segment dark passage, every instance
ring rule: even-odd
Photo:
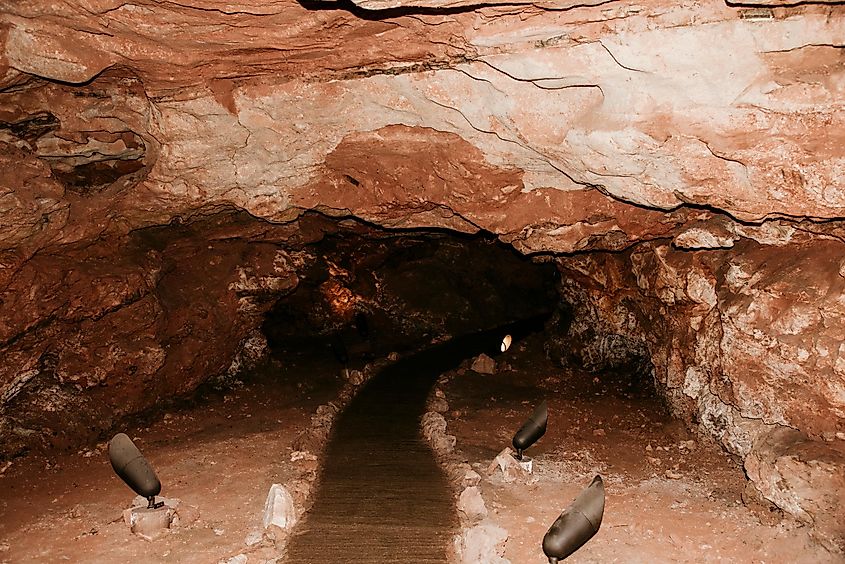
[[[306,564],[326,561],[382,563],[390,562],[441,563],[447,561],[448,546],[456,531],[457,519],[449,486],[431,451],[420,435],[419,424],[428,391],[441,373],[458,365],[463,359],[480,353],[495,354],[504,335],[509,332],[516,338],[542,327],[543,319],[535,318],[496,329],[457,338],[401,360],[383,370],[368,383],[338,419],[328,446],[314,504],[289,544],[288,562]]]

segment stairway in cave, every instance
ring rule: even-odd
[[[463,359],[483,352],[494,354],[505,333],[522,334],[542,326],[542,321],[535,319],[501,328],[457,338],[406,358],[384,369],[365,386],[338,419],[326,450],[313,505],[289,543],[287,564],[312,564],[325,561],[384,563],[394,562],[447,563],[448,548],[458,523],[449,485],[431,450],[421,437],[419,426],[428,393],[440,374],[458,365]]]

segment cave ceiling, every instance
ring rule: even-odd
[[[178,2],[103,0],[23,3],[0,1],[0,144],[0,173],[2,177],[0,245],[15,263],[46,247],[80,242],[232,207],[275,222],[289,221],[308,208],[339,216],[352,215],[386,227],[443,227],[464,232],[490,231],[523,252],[623,249],[638,241],[676,237],[680,248],[726,248],[739,238],[788,241],[794,225],[827,223],[845,216],[845,8],[838,4],[728,6],[723,2],[599,2],[483,3],[438,0],[331,2],[186,0]]]

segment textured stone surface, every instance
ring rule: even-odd
[[[477,521],[486,518],[488,513],[485,503],[477,486],[471,486],[464,489],[459,496],[457,507],[460,512],[471,522]]]
[[[222,218],[195,225],[202,235],[187,230],[180,234],[158,234],[150,230],[119,240],[78,247],[66,247],[56,254],[40,253],[24,263],[0,293],[0,340],[6,361],[0,367],[0,390],[3,451],[14,453],[30,445],[72,446],[97,437],[123,415],[134,413],[170,396],[186,394],[210,376],[225,370],[270,303],[261,302],[263,293],[274,295],[293,289],[299,281],[279,246],[229,238],[233,229],[248,236],[248,225]],[[275,236],[286,239],[291,232],[281,227]]]
[[[482,354],[475,358],[472,363],[470,368],[475,372],[488,375],[496,373],[496,362],[487,355],[482,353]]]
[[[437,456],[443,457],[453,452],[456,444],[456,437],[446,433],[447,424],[442,414],[432,411],[428,411],[423,416],[421,420],[421,425],[423,437],[427,440],[430,446]]]
[[[14,454],[38,444],[57,446],[95,437],[119,418],[226,372],[274,299],[295,289],[317,258],[298,251],[325,235],[321,227],[293,221],[308,209],[392,228],[435,227],[470,233],[486,230],[523,253],[615,252],[561,258],[562,297],[577,315],[568,335],[581,349],[564,354],[590,367],[653,366],[656,380],[678,414],[695,421],[743,458],[752,454],[757,440],[776,426],[794,426],[815,442],[845,431],[845,351],[842,347],[845,216],[845,8],[840,3],[733,7],[721,2],[519,2],[471,4],[463,0],[361,0],[349,3],[239,0],[22,2],[0,0],[0,355],[0,453]],[[336,267],[320,289],[327,309],[342,317],[354,312],[355,272]],[[246,211],[253,219],[215,223],[214,217]]]
[[[819,439],[841,431],[845,420],[845,375],[842,371],[841,331],[845,280],[838,273],[844,249],[842,242],[813,240],[780,248],[743,241],[731,250],[695,254],[679,251],[665,244],[648,244],[624,255],[599,255],[560,260],[568,277],[563,287],[564,298],[576,307],[571,334],[582,341],[578,361],[595,369],[626,362],[633,357],[647,357],[654,364],[655,376],[679,410],[695,403],[704,423],[720,401],[730,405],[742,419],[797,427]],[[731,436],[732,425],[726,426],[724,438],[736,452],[746,453],[751,437]]]
[[[481,562],[492,564],[508,564],[509,560],[502,557],[504,550],[504,544],[507,540],[508,534],[506,530],[488,521],[484,521],[466,531],[456,540],[457,550],[461,563],[470,564]]]
[[[525,466],[514,458],[514,451],[509,447],[507,447],[499,453],[488,466],[487,471],[488,476],[492,476],[500,472],[504,482],[509,483],[517,481],[522,482],[528,481],[530,474]]]
[[[779,428],[760,438],[750,456],[746,459],[745,467],[749,477],[764,496],[801,521],[814,526],[814,531],[832,551],[845,552],[845,444],[841,441],[826,443],[808,440],[802,433],[791,429]]]
[[[271,526],[276,526],[283,530],[289,530],[295,525],[297,518],[295,505],[292,497],[285,487],[279,484],[273,484],[270,488],[264,507],[263,518],[263,525],[265,529]]]
[[[236,205],[266,219],[290,219],[299,206],[353,214],[388,226],[443,226],[463,231],[490,230],[523,251],[621,248],[638,240],[668,235],[688,221],[686,203],[723,211],[746,221],[778,216],[828,218],[843,216],[842,94],[845,82],[841,53],[844,26],[842,8],[778,9],[770,22],[745,22],[737,10],[715,5],[614,5],[561,11],[558,5],[482,9],[449,15],[388,16],[375,22],[340,10],[309,11],[293,1],[229,4],[197,0],[181,4],[89,2],[7,4],[2,17],[8,30],[2,41],[8,89],[0,98],[4,142],[23,152],[6,166],[7,241],[20,250],[168,221],[210,206]],[[717,236],[689,248],[727,244]],[[24,176],[43,186],[36,196]],[[178,28],[180,43],[169,40]]]
[[[149,509],[145,507],[128,509],[124,511],[124,519],[130,527],[131,532],[148,541],[152,541],[160,537],[168,532],[170,528],[174,512],[170,507],[165,506],[157,509]]]
[[[666,7],[658,3],[548,11],[534,6],[442,15],[399,16],[373,22],[339,10],[309,11],[294,2],[227,6],[196,0],[194,4],[113,5],[108,2],[83,2],[85,9],[36,3],[10,5],[3,16],[9,30],[2,44],[11,77],[20,82],[20,73],[78,84],[99,75],[87,86],[61,86],[34,79],[3,96],[5,123],[18,124],[49,111],[59,123],[28,132],[28,142],[9,127],[8,142],[27,148],[43,162],[93,175],[96,162],[118,176],[117,163],[139,162],[140,169],[123,174],[141,182],[121,190],[120,216],[131,224],[163,220],[204,206],[234,204],[264,218],[289,218],[294,206],[347,210],[380,223],[399,226],[438,225],[469,231],[484,227],[529,250],[570,250],[604,245],[615,247],[672,230],[686,213],[662,214],[688,203],[724,211],[745,221],[775,216],[842,217],[842,95],[845,81],[839,46],[845,42],[841,7],[784,10],[768,23],[743,21],[736,10],[715,5]],[[173,29],[181,29],[178,47],[168,39]],[[143,16],[143,31],[129,23]],[[49,210],[64,202],[39,204]]]
[[[701,428],[758,470],[747,474],[765,497],[789,513],[806,518],[793,500],[801,497],[830,499],[840,487],[834,479],[826,481],[815,475],[814,465],[789,465],[793,445],[764,439],[780,429],[798,429],[806,434],[801,449],[821,450],[845,428],[845,405],[842,336],[845,295],[845,279],[839,273],[844,249],[842,241],[810,239],[778,247],[743,241],[731,249],[696,253],[682,252],[664,244],[646,244],[624,255],[608,254],[560,259],[564,279],[562,295],[573,307],[571,324],[566,328],[565,346],[550,344],[551,353],[575,350],[567,359],[597,370],[626,366],[651,370],[657,387],[667,398],[673,409],[686,420],[700,422]],[[795,475],[774,488],[771,467],[779,465]],[[812,520],[829,539],[839,533],[830,521]],[[802,477],[813,484],[803,494],[786,484]],[[833,473],[842,471],[835,463]]]

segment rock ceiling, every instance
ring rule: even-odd
[[[95,0],[21,3],[0,2],[3,76],[0,110],[4,189],[0,201],[6,219],[0,230],[4,248],[37,248],[157,224],[221,206],[234,206],[262,218],[284,222],[306,208],[357,216],[386,226],[443,226],[463,231],[489,230],[526,252],[623,248],[638,240],[672,236],[720,215],[740,221],[743,236],[759,237],[763,221],[827,220],[845,217],[845,10],[840,5],[760,8],[730,7],[721,2],[485,3],[474,8],[461,1],[261,2]]]

